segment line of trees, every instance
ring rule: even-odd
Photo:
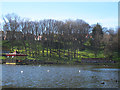
[[[56,52],[58,55],[60,59],[61,57],[61,52],[65,54],[62,55],[62,57],[66,57],[65,53],[66,51],[68,52],[67,57],[69,59],[75,58],[79,55],[78,52],[83,50],[88,49],[94,52],[96,58],[99,52],[102,51],[104,52],[105,56],[112,58],[114,54],[112,53],[116,52],[120,53],[118,50],[119,47],[120,50],[120,43],[118,47],[118,38],[120,35],[118,35],[118,32],[120,32],[120,28],[116,30],[119,31],[115,33],[115,31],[110,29],[104,28],[99,24],[98,23],[92,26],[91,26],[86,22],[80,19],[74,20],[59,21],[57,20],[51,19],[36,21],[31,21],[28,19],[24,19],[26,18],[21,19],[20,17],[15,14],[8,14],[3,17],[4,22],[3,26],[3,30],[4,32],[9,31],[11,31],[11,37],[13,37],[9,40],[11,43],[11,49],[16,44],[20,47],[17,49],[23,49],[23,45],[24,47],[24,49],[35,57],[36,57],[41,54],[43,55],[41,56],[45,56],[44,52],[46,48],[47,54],[47,56],[51,57],[52,56],[52,52]],[[20,40],[19,40],[15,40],[15,32],[22,32],[23,35],[22,35]],[[37,39],[38,36],[42,36],[41,40],[37,41],[36,42],[35,38]],[[88,41],[87,45],[84,44]],[[14,43],[14,41],[17,41],[17,43]],[[23,42],[21,43],[19,43],[19,41]],[[28,43],[28,45],[25,44]],[[41,51],[42,48],[42,53]],[[35,50],[35,54],[34,52]]]

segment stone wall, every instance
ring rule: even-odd
[[[81,63],[115,63],[115,61],[111,60],[112,59],[102,58],[82,58],[81,61]]]

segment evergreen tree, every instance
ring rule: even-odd
[[[97,23],[93,28],[92,31],[92,36],[91,45],[93,52],[94,50],[95,57],[97,57],[97,55],[101,48],[101,42],[103,35],[103,30],[101,25]]]

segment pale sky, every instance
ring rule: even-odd
[[[103,27],[112,28],[116,28],[118,25],[118,4],[117,0],[111,0],[111,2],[108,2],[108,0],[104,0],[104,2],[46,2],[48,1],[44,2],[38,2],[35,0],[33,1],[35,2],[14,2],[14,0],[9,0],[13,2],[9,2],[6,0],[5,1],[0,3],[1,7],[2,14],[3,16],[9,13],[15,13],[21,17],[23,18],[24,17],[28,18],[32,20],[37,20],[37,21],[45,19],[50,19],[63,20],[63,21],[67,19],[71,19],[73,20],[77,19],[81,19],[85,21],[91,25],[93,24],[100,23]],[[51,0],[53,1],[55,0]]]

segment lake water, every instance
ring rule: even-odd
[[[103,66],[87,65],[2,65],[2,87],[5,88],[118,88],[118,72],[120,72],[120,69],[114,68],[107,68],[107,66]]]

